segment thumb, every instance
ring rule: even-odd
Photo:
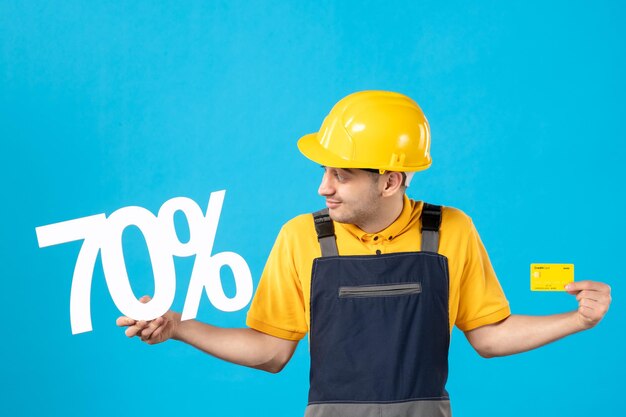
[[[568,294],[572,295],[576,295],[585,288],[580,288],[579,282],[571,282],[566,285],[565,286],[565,290]]]
[[[142,296],[139,300],[140,302],[146,304],[144,303],[148,303],[151,299],[151,297],[147,295]]]

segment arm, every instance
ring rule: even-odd
[[[237,364],[276,373],[283,369],[292,356],[299,342],[279,338],[248,328],[221,328],[192,320],[181,321],[179,313],[169,311],[162,316],[149,322],[143,321],[136,321],[127,317],[121,317],[117,319],[117,326],[128,327],[125,332],[128,337],[138,336],[143,341],[149,344],[161,343],[169,339],[179,340],[197,348],[215,357]],[[141,302],[147,302],[150,297],[142,297]]]
[[[534,349],[580,331],[592,328],[603,318],[607,311],[611,302],[610,287],[603,283],[588,281],[582,281],[569,284],[566,288],[567,292],[576,296],[579,306],[577,310],[568,313],[546,316],[532,316],[512,315],[497,323],[484,326],[465,332],[468,341],[481,356],[486,357],[505,356]]]

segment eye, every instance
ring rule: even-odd
[[[336,179],[340,182],[344,182],[346,179],[345,175],[338,171],[334,171],[334,175]]]
[[[342,183],[348,181],[350,177],[348,173],[343,170],[342,170],[335,168],[329,168],[325,166],[321,166],[321,168],[325,170],[325,174],[323,175],[328,175],[333,177],[337,182],[341,182]]]

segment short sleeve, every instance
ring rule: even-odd
[[[510,307],[494,271],[484,246],[473,223],[471,221],[460,285],[459,309],[455,325],[463,331],[471,330],[482,326],[499,322],[510,315]]]
[[[288,231],[283,227],[277,238],[268,258],[256,292],[247,315],[246,323],[249,327],[264,333],[287,340],[300,340],[305,336],[308,328],[305,315],[304,297],[302,291],[301,285],[294,262]]]

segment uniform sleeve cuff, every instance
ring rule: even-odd
[[[264,322],[260,321],[248,316],[246,320],[246,325],[251,328],[258,331],[283,339],[295,341],[301,340],[307,334],[302,332],[297,331],[287,330],[270,325]]]
[[[510,307],[507,304],[507,306],[485,316],[478,318],[465,322],[456,324],[459,329],[465,332],[466,331],[472,330],[485,325],[493,324],[505,319],[511,315]]]

